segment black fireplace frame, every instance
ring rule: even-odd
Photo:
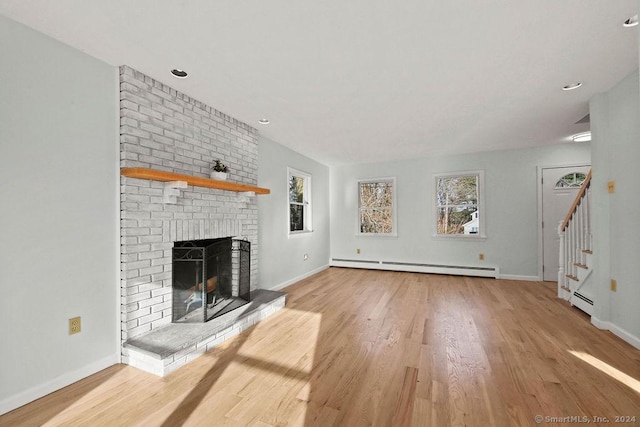
[[[250,302],[250,255],[251,245],[249,241],[225,237],[224,238],[206,239],[174,242],[172,253],[172,323],[203,323]]]

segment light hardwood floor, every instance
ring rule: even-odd
[[[544,416],[542,425],[571,425],[565,417],[586,417],[597,426],[592,417],[607,417],[612,425],[640,425],[640,352],[608,332],[598,330],[590,324],[588,317],[555,297],[555,284],[420,274],[331,268],[286,289],[289,294],[286,308],[163,379],[119,364],[0,417],[1,426],[39,425],[122,426],[286,426],[363,426],[523,426],[536,425],[534,416]],[[619,416],[635,417],[635,422],[615,423]]]

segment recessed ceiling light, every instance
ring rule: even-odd
[[[576,134],[571,137],[574,142],[586,142],[591,141],[591,133],[592,132],[589,131],[585,132]]]
[[[189,75],[184,70],[178,69],[172,69],[171,72],[172,75],[177,78],[185,78]]]
[[[582,83],[580,82],[577,82],[569,84],[563,86],[562,90],[567,91],[576,89],[582,86]]]
[[[263,118],[258,121],[258,122],[263,125],[268,125],[270,122],[270,120],[265,118]]]
[[[638,13],[630,18],[624,21],[623,26],[626,27],[633,27],[638,25]]]

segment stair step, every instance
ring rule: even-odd
[[[591,250],[582,250],[583,253],[589,254],[593,254],[593,251]]]
[[[579,267],[577,268],[588,269],[589,267],[587,265],[579,263],[574,263],[574,266]]]
[[[578,281],[578,277],[570,274],[566,274],[566,278],[567,277],[575,281]]]
[[[561,286],[562,289],[568,292],[571,292],[571,289],[570,288],[565,286]]]

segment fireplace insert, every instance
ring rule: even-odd
[[[248,303],[250,299],[250,242],[229,237],[224,238],[184,241],[175,242],[173,247],[172,278],[172,321],[176,323],[196,323],[205,322]]]

